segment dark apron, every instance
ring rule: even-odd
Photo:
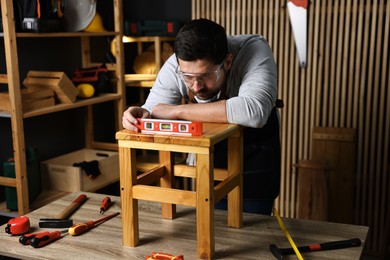
[[[276,105],[273,109],[267,121],[266,125],[261,128],[244,128],[244,150],[243,181],[244,185],[243,196],[244,200],[273,200],[279,195],[280,189],[280,170],[281,159],[280,142],[280,133],[277,107],[283,107],[283,101],[277,100]],[[214,168],[227,168],[227,139],[215,145],[214,150]],[[189,90],[189,96],[186,98],[188,103],[196,103],[193,93]],[[220,99],[226,98],[225,93],[221,93]]]
[[[244,161],[243,169],[244,168],[243,178],[244,186],[243,195],[244,199],[259,200],[275,199],[279,195],[280,187],[280,166],[281,162],[280,141],[279,122],[277,114],[277,108],[275,107],[272,111],[265,126],[261,128],[244,128],[244,153],[243,157]],[[227,168],[227,140],[226,140],[215,145],[214,156],[215,160],[213,165],[217,168]]]

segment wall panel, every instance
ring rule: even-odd
[[[225,27],[228,34],[254,33],[264,35],[273,50],[278,67],[278,77],[279,97],[285,101],[285,107],[281,109],[282,167],[281,193],[276,202],[280,214],[286,217],[297,217],[297,179],[295,165],[301,159],[310,159],[312,127],[336,127],[355,128],[357,133],[356,169],[354,219],[355,224],[371,226],[367,247],[368,253],[379,254],[384,236],[383,228],[390,217],[388,208],[390,197],[389,157],[390,137],[390,64],[389,60],[390,0],[332,0],[310,1],[308,12],[308,45],[307,68],[300,68],[286,6],[287,0],[192,0],[192,18],[208,18],[216,21]]]

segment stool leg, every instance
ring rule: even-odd
[[[121,198],[122,218],[122,241],[123,245],[135,247],[139,241],[139,230],[138,207],[138,200],[133,199],[132,187],[136,184],[137,177],[136,166],[136,156],[135,149],[124,148],[119,146],[118,150],[119,154],[120,187]]]
[[[172,188],[174,187],[174,177],[173,173],[174,163],[172,153],[169,151],[159,151],[159,157],[160,165],[164,165],[166,170],[164,177],[162,177],[160,181],[160,185],[161,187]],[[176,212],[176,204],[162,203],[162,217],[167,219],[171,219],[175,218]]]
[[[197,237],[197,247],[198,257],[202,259],[211,259],[215,251],[215,237],[214,214],[214,172],[213,161],[214,159],[213,154],[207,155],[201,154],[197,154],[196,167],[196,194],[197,198],[196,205]]]
[[[238,172],[240,173],[240,181],[238,186],[231,191],[228,195],[228,227],[242,228],[243,210],[243,149],[243,144],[242,146],[243,139],[242,134],[238,136],[233,136],[228,138],[228,175],[232,175]]]

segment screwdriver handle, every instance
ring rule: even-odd
[[[94,225],[95,225],[93,221],[86,221],[88,222],[77,224],[76,224],[72,226],[68,229],[68,233],[73,236],[76,236],[82,234],[88,230],[94,227]]]
[[[110,196],[109,198],[108,196],[104,198],[100,207],[100,214],[103,214],[109,207],[111,203],[111,201]]]
[[[38,248],[43,246],[61,237],[61,233],[59,231],[55,231],[53,232],[44,232],[36,234],[31,240],[30,243],[32,247]]]
[[[38,234],[39,233],[28,233],[30,234],[25,234],[19,237],[19,242],[24,245],[28,245],[30,244],[30,240]]]

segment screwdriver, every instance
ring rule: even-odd
[[[117,212],[115,213],[99,219],[95,221],[88,221],[84,223],[76,224],[72,226],[68,229],[68,233],[73,236],[76,236],[82,234],[88,230],[91,229],[99,224],[116,216],[121,213],[119,212]]]
[[[111,203],[111,201],[110,196],[109,198],[108,196],[104,198],[100,207],[100,214],[103,214],[109,207]]]

